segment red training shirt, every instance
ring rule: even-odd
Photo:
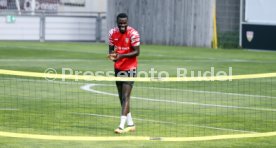
[[[132,52],[134,46],[139,46],[140,44],[140,37],[138,31],[137,31],[133,28],[129,26],[128,25],[126,32],[123,34],[121,34],[118,27],[116,27],[110,30],[109,33],[109,45],[114,46],[114,51],[119,54],[124,54]],[[137,56],[129,58],[124,58],[120,59],[114,63],[114,67],[119,70],[125,71],[138,68],[137,67]]]

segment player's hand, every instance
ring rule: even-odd
[[[116,61],[117,59],[117,53],[113,52],[110,54],[108,54],[107,58],[112,61]]]

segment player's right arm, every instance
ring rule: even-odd
[[[111,29],[109,32],[109,47],[108,58],[113,61],[115,62],[114,57],[115,59],[117,55],[116,54],[114,50],[115,49],[113,37],[114,29]]]
[[[107,55],[108,59],[113,61],[116,62],[116,59],[117,55],[114,51],[114,46],[110,46],[109,44],[109,54]]]
[[[114,51],[114,46],[110,45],[109,46],[109,54],[113,53]]]

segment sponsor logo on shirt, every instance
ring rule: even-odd
[[[120,47],[116,46],[115,49],[118,50],[129,50],[129,47]]]

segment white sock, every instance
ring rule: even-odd
[[[125,124],[127,119],[127,116],[121,116],[120,125],[118,126],[122,129],[124,129]]]
[[[133,126],[134,124],[130,111],[127,115],[127,125],[129,126]]]

